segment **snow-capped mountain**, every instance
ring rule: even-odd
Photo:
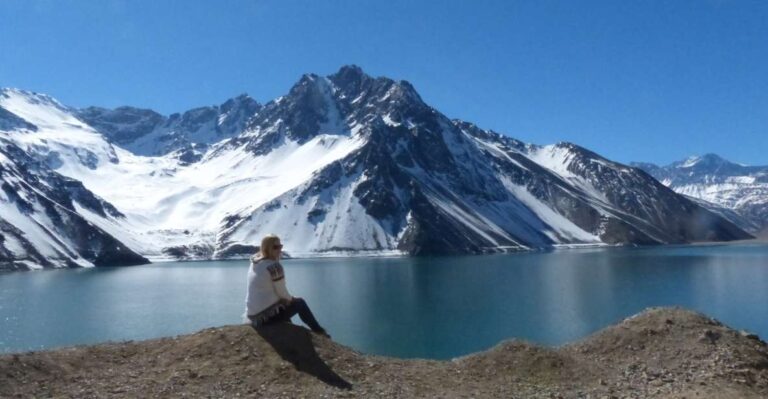
[[[146,257],[227,257],[251,253],[265,233],[278,233],[292,256],[350,253],[393,254],[476,253],[572,245],[642,244],[741,239],[750,236],[730,222],[674,192],[640,170],[615,163],[574,144],[532,145],[445,116],[425,103],[409,82],[368,76],[358,67],[347,65],[331,76],[304,75],[286,95],[262,106],[242,96],[212,110],[208,116],[193,119],[201,123],[168,125],[173,118],[134,108],[76,110],[63,106],[49,97],[17,90],[5,90],[0,97],[0,132],[24,152],[57,173],[78,181],[117,211],[100,213],[73,200],[73,207],[83,218]],[[194,156],[179,156],[186,149],[195,150]]]
[[[66,118],[67,109],[49,97],[20,91],[2,90],[0,96],[0,189],[0,270],[10,270],[46,267],[110,266],[143,264],[149,261],[111,235],[88,221],[81,213],[85,211],[103,218],[125,218],[119,211],[84,187],[81,182],[52,171],[49,165],[61,168],[64,163],[55,150],[46,150],[46,157],[33,156],[16,144],[35,143],[29,147],[45,148],[52,126],[45,122],[59,115],[74,129],[78,129],[77,120]],[[95,158],[87,149],[73,146],[72,148],[78,163],[92,166]],[[35,110],[33,116],[24,110]],[[35,135],[35,140],[27,140]]]
[[[409,253],[482,252],[502,248],[521,249],[561,244],[678,242],[740,236],[743,232],[664,187],[643,173],[611,162],[569,143],[547,147],[528,146],[458,121],[452,121],[424,103],[410,84],[383,78],[373,79],[350,66],[327,78],[307,74],[286,97],[264,108],[278,116],[261,115],[266,124],[254,126],[253,136],[236,138],[221,149],[242,145],[258,154],[284,140],[300,142],[323,132],[322,125],[336,125],[336,135],[362,138],[361,145],[344,157],[317,172],[315,178],[259,206],[229,216],[216,246],[222,249],[233,243],[253,242],[265,231],[274,231],[299,243],[309,243],[315,251],[398,249]],[[287,126],[280,123],[285,115],[306,115]],[[304,127],[298,137],[291,136],[302,123]],[[313,114],[300,104],[312,104]],[[694,226],[694,219],[703,225]]]
[[[147,263],[147,259],[139,255],[107,233],[90,223],[77,211],[75,203],[92,213],[104,217],[123,218],[122,214],[112,206],[96,196],[84,187],[82,183],[54,172],[37,160],[33,159],[18,147],[4,138],[0,138],[0,228],[0,270],[12,270],[45,267],[110,266],[131,265]]]
[[[678,193],[700,200],[702,205],[706,206],[728,218],[744,229],[753,233],[768,228],[768,166],[749,166],[733,163],[713,154],[707,154],[703,156],[695,156],[663,167],[648,163],[633,163],[634,166],[641,168]]]

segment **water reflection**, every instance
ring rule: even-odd
[[[768,246],[714,246],[625,249],[598,249],[486,256],[411,258],[296,259],[285,261],[288,288],[294,295],[304,297],[335,340],[365,352],[406,357],[448,358],[484,349],[512,336],[553,346],[573,341],[649,306],[680,305],[708,313],[736,327],[749,329],[768,336]],[[155,264],[143,267],[65,270],[0,275],[0,352],[113,340],[138,339],[192,332],[207,327],[241,322],[245,289],[246,261]]]

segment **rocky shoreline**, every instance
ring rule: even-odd
[[[430,397],[579,398],[768,398],[768,346],[755,335],[737,331],[701,314],[678,308],[652,308],[604,329],[578,342],[555,348],[543,347],[516,340],[505,341],[490,350],[447,361],[400,359],[362,354],[297,326],[285,324],[254,329],[246,325],[212,328],[188,335],[137,342],[112,343],[6,355],[0,356],[0,397],[231,397],[308,398]]]

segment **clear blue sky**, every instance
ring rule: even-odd
[[[133,105],[170,113],[221,102],[244,91],[263,103],[287,92],[302,73],[330,74],[344,64],[357,63],[369,74],[411,81],[426,101],[450,117],[461,118],[529,142],[542,144],[569,140],[620,162],[638,160],[666,163],[694,154],[714,152],[743,164],[768,164],[768,1],[649,1],[513,1],[320,0],[130,1],[107,0],[77,1],[0,0],[0,85],[47,93],[72,106],[104,106]]]

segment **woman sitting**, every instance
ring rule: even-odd
[[[263,238],[259,252],[252,257],[247,277],[248,282],[246,298],[246,315],[256,327],[276,322],[290,322],[292,317],[297,314],[304,323],[314,332],[330,338],[326,331],[319,324],[304,300],[290,295],[287,289],[285,281],[284,270],[280,262],[282,247],[279,237],[275,235],[268,235]]]

